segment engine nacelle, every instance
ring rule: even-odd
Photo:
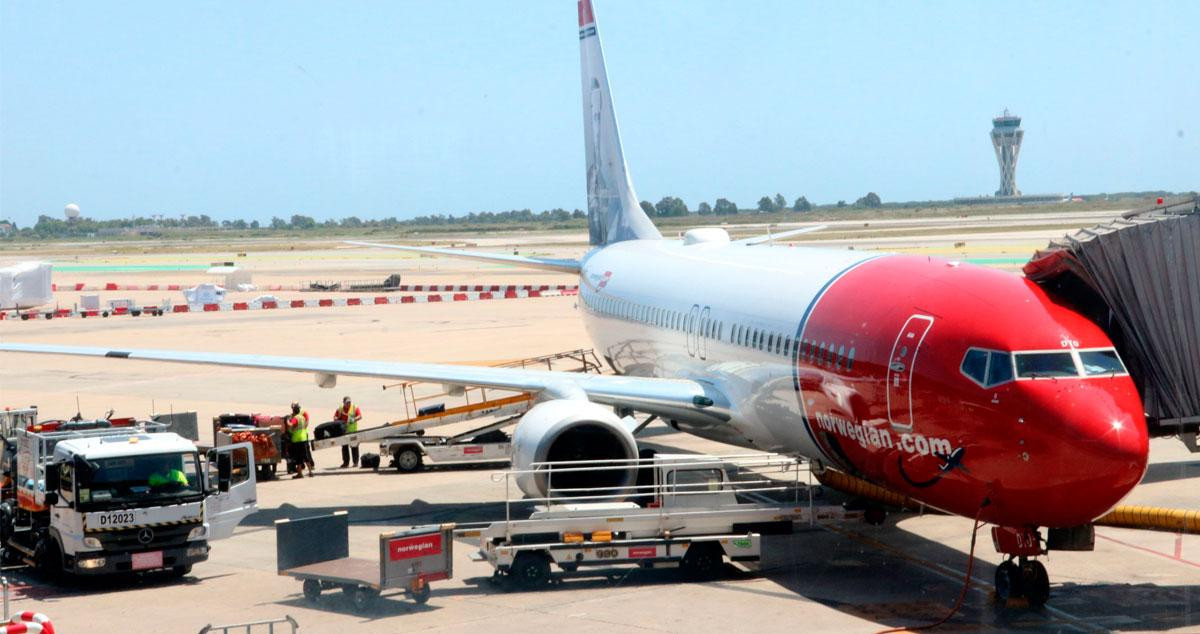
[[[535,463],[546,462],[602,460],[633,460],[639,457],[635,438],[611,409],[588,401],[559,399],[540,403],[531,408],[519,421],[512,438],[513,468],[522,471],[530,470]],[[551,473],[548,479],[546,471],[517,475],[517,484],[524,493],[533,497],[547,497],[548,481],[554,490],[595,487],[605,489],[587,495],[601,495],[618,493],[636,483],[637,467],[631,462],[627,468]]]

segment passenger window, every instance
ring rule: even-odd
[[[1078,373],[1072,353],[1064,352],[1015,353],[1017,376],[1023,378],[1050,378],[1077,377]]]
[[[986,385],[986,375],[988,360],[988,352],[977,349],[969,349],[964,358],[961,365],[961,372],[981,386]]]
[[[848,354],[847,363],[847,370],[849,371],[853,369],[853,365],[855,357],[855,348],[851,347]]]
[[[766,348],[768,352],[773,352],[774,342],[774,334],[769,334]]]
[[[1114,349],[1106,349],[1104,350],[1094,350],[1080,351],[1080,357],[1084,370],[1085,375],[1090,376],[1118,374],[1125,374],[1126,370]]]
[[[1012,363],[1011,356],[1007,353],[994,351],[990,353],[990,362],[987,375],[986,386],[990,387],[1010,381],[1013,377]]]
[[[840,367],[843,359],[845,358],[845,349],[844,345],[839,347],[835,367]]]
[[[826,350],[825,343],[822,342],[819,346],[819,350],[816,357],[816,363],[823,363],[825,358]]]
[[[791,357],[793,352],[792,348],[793,344],[793,340],[789,336],[785,340],[784,354]]]

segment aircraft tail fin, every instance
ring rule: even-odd
[[[661,239],[661,235],[639,205],[622,151],[618,127],[591,0],[578,0],[578,7],[587,179],[587,194],[590,244],[600,246],[628,240],[647,239]]]

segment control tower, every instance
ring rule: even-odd
[[[1005,109],[1002,115],[993,119],[993,129],[990,134],[1000,169],[1000,187],[995,196],[1019,196],[1020,192],[1016,187],[1015,173],[1016,165],[1024,132],[1020,127],[1021,120],[1019,116],[1010,115],[1009,111]]]

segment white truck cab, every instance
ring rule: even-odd
[[[257,510],[253,453],[250,443],[223,446],[203,456],[192,442],[152,422],[133,427],[102,427],[88,429],[86,424],[46,431],[39,426],[15,429],[5,443],[15,442],[17,450],[11,489],[6,488],[0,508],[0,531],[7,560],[23,560],[52,577],[62,573],[81,575],[167,570],[181,575],[208,557],[209,541],[230,536],[240,520]]]

